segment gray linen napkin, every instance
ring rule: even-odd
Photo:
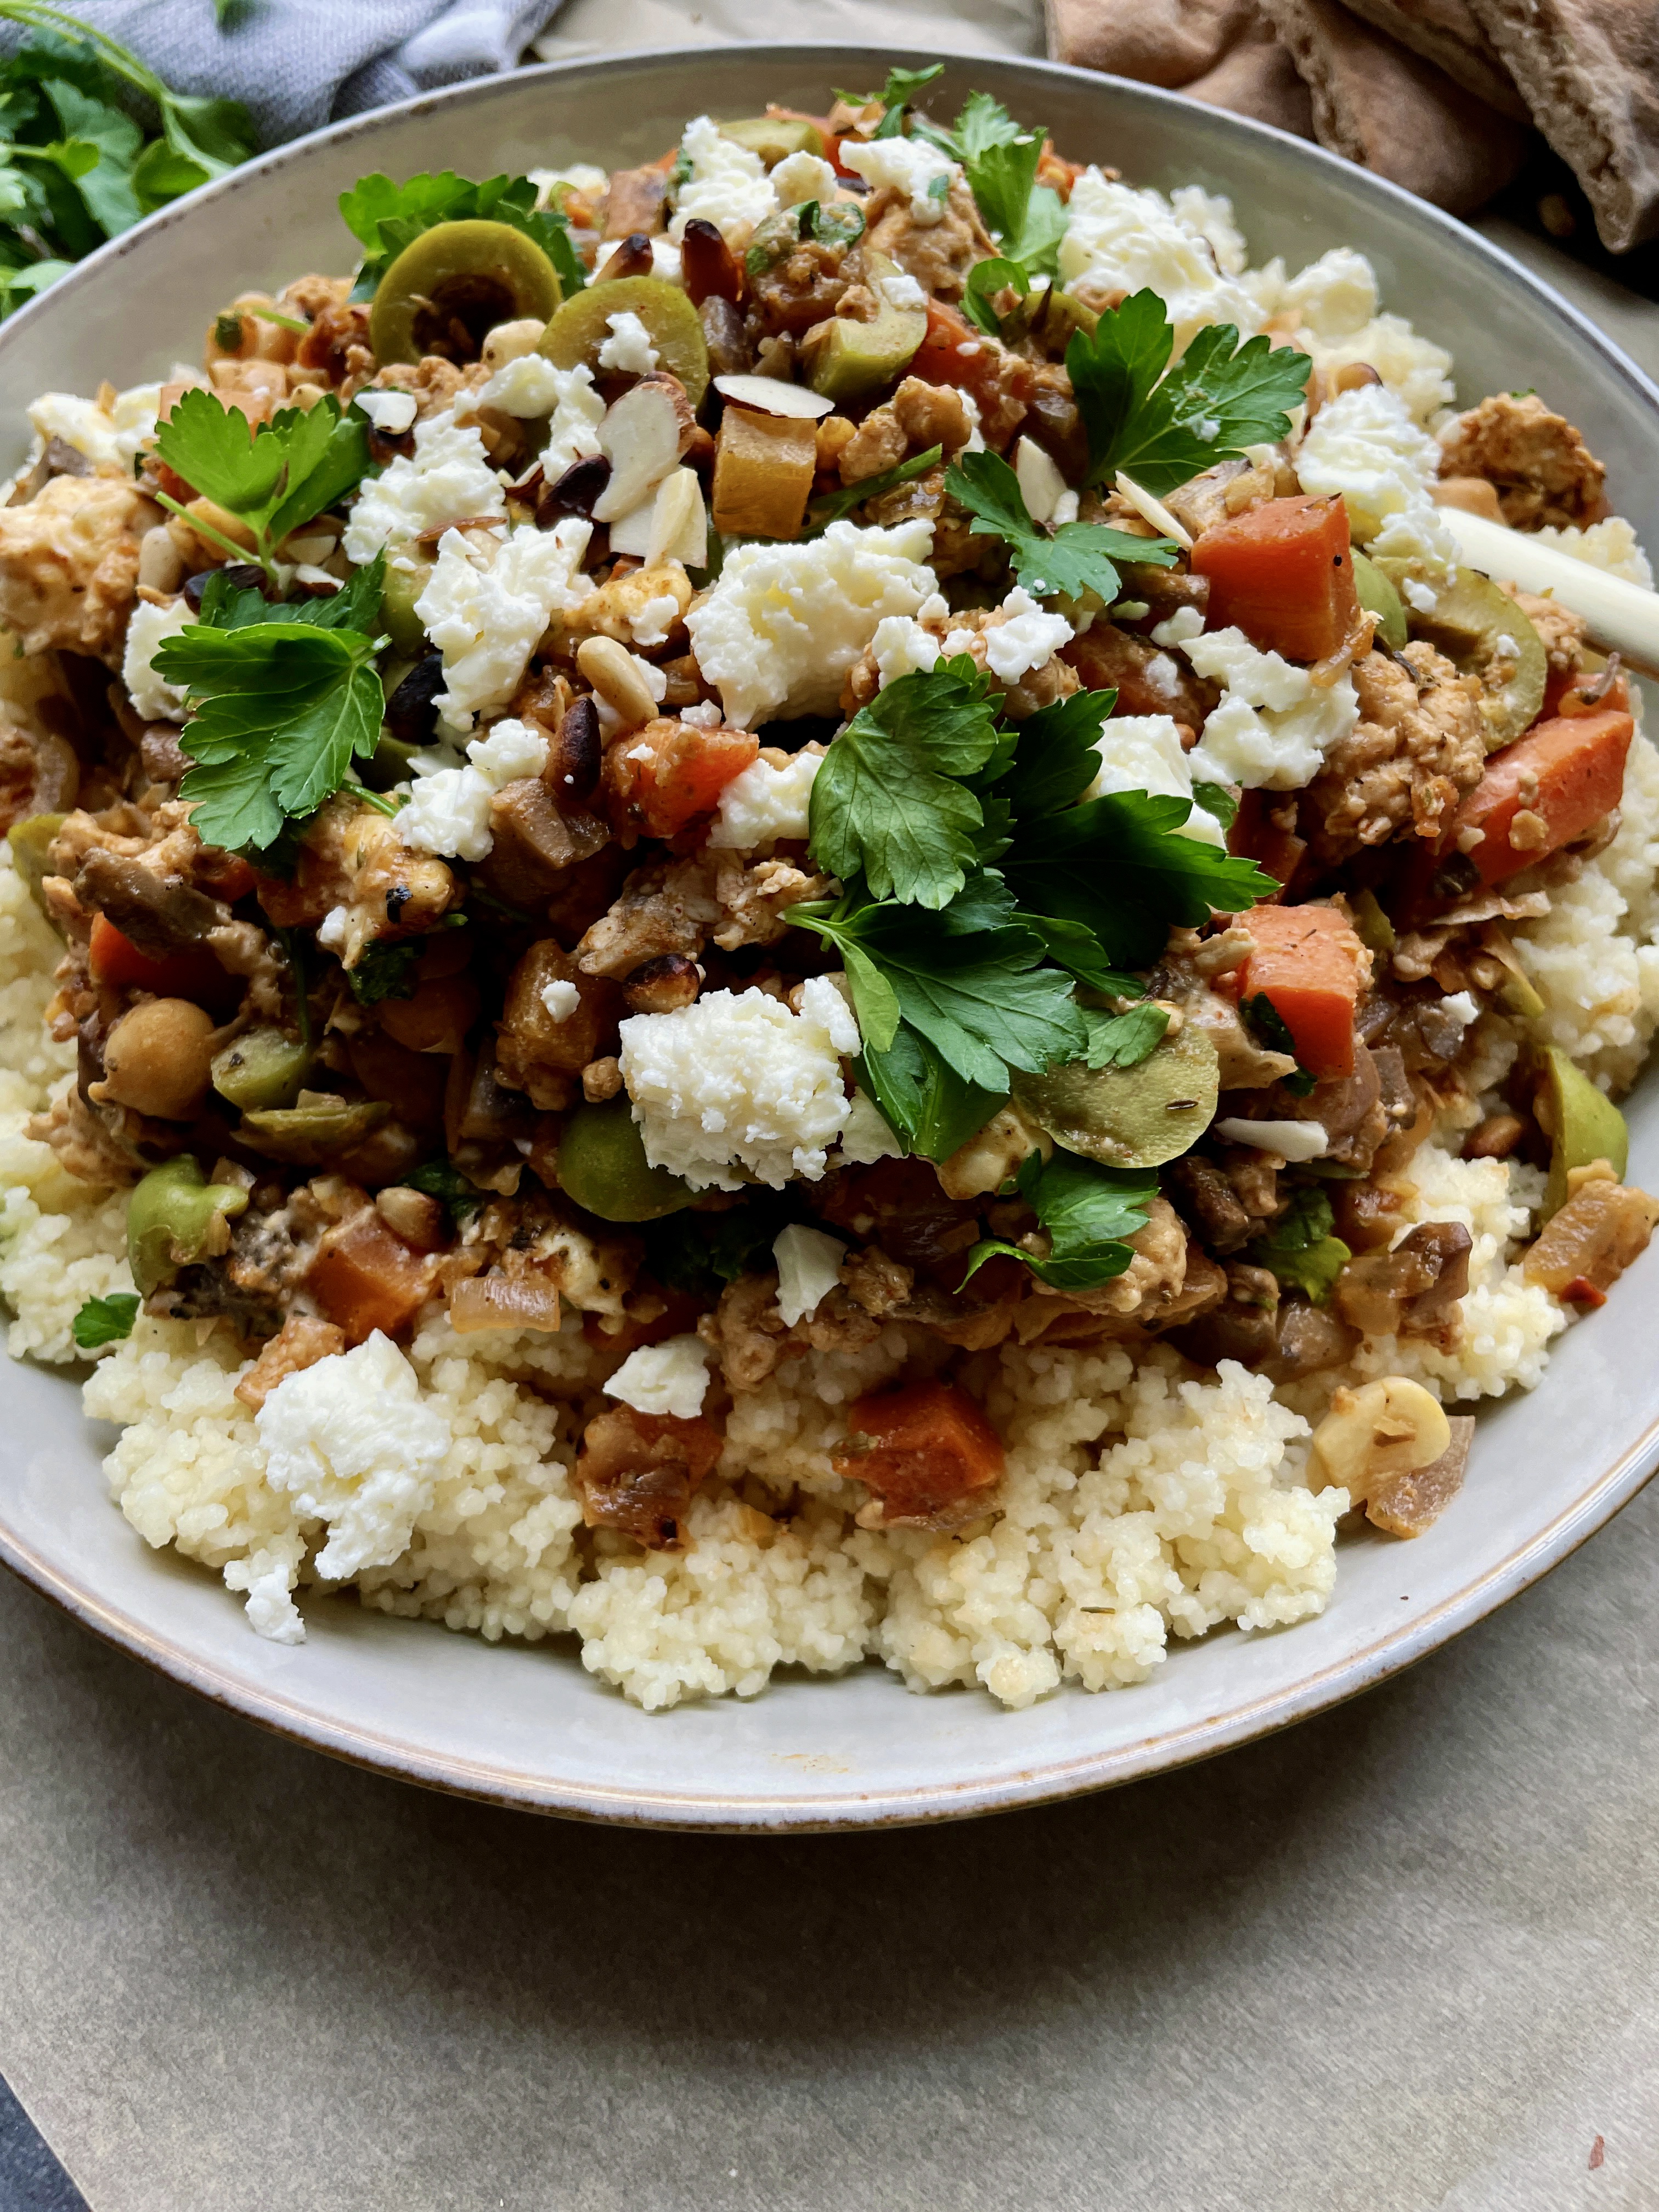
[[[349,116],[445,84],[513,67],[555,12],[560,0],[233,0],[223,27],[216,24],[212,0],[68,0],[72,11],[131,47],[177,90],[240,99],[252,114],[262,144],[271,145]]]

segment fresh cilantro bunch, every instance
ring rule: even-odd
[[[1165,1024],[1159,1009],[1138,1009],[1115,1021],[1079,1006],[1075,984],[1127,999],[1140,995],[1132,971],[1157,959],[1170,927],[1247,906],[1272,886],[1254,865],[1178,833],[1191,811],[1188,801],[1136,793],[1084,800],[1099,766],[1095,747],[1115,695],[1077,693],[1007,730],[998,728],[988,678],[965,657],[896,680],[861,710],[830,747],[815,781],[808,817],[811,856],[846,885],[841,900],[795,907],[787,917],[840,951],[865,1044],[859,1074],[893,1127],[916,1152],[942,1159],[979,1129],[1009,1094],[1012,1071],[1035,1073],[1079,1058],[1098,1066],[1132,1066],[1155,1048]]]
[[[265,851],[275,844],[289,822],[311,815],[347,781],[354,760],[370,757],[379,742],[385,701],[374,657],[387,641],[375,634],[384,566],[378,557],[333,597],[271,605],[256,591],[239,591],[219,574],[210,581],[198,623],[161,642],[153,659],[158,674],[188,690],[192,715],[184,733],[184,745],[195,763],[180,783],[180,797],[191,805],[191,823],[204,842],[232,850]]]
[[[1071,522],[1049,530],[1032,521],[1014,469],[995,453],[964,452],[946,473],[945,489],[972,518],[971,534],[1000,538],[1008,544],[1016,580],[1032,597],[1078,599],[1092,591],[1109,605],[1118,595],[1121,580],[1115,562],[1133,560],[1152,566],[1166,567],[1176,559],[1178,548],[1167,538],[1146,539],[1101,525]]]
[[[22,25],[33,35],[0,64],[0,317],[46,288],[74,263],[169,201],[246,160],[256,149],[252,122],[237,102],[176,95],[145,64],[106,33],[40,0],[0,0],[0,17]],[[148,129],[133,109],[143,101],[157,115],[160,131]]]
[[[337,398],[327,393],[309,410],[287,409],[252,431],[240,409],[228,408],[211,392],[195,386],[184,393],[157,432],[156,451],[161,459],[190,486],[246,524],[255,540],[252,554],[196,517],[185,517],[199,534],[216,540],[234,562],[257,561],[274,583],[281,583],[275,550],[289,534],[347,496],[371,470],[367,423],[358,412],[343,414]],[[185,514],[179,501],[158,490],[157,501],[174,514]]]
[[[1265,334],[1242,343],[1232,325],[1211,325],[1199,331],[1178,362],[1170,366],[1176,336],[1160,297],[1146,289],[1101,315],[1092,335],[1078,331],[1066,348],[1066,364],[1089,444],[1089,485],[1112,480],[1120,471],[1160,498],[1224,459],[1239,455],[1249,444],[1277,442],[1290,432],[1289,410],[1302,401],[1311,365],[1309,356],[1290,348],[1273,348]]]
[[[1012,1243],[996,1239],[981,1241],[970,1249],[965,1283],[988,1259],[1002,1255],[1018,1260],[1048,1286],[1062,1291],[1095,1288],[1124,1273],[1134,1255],[1127,1239],[1145,1225],[1159,1184],[1155,1170],[1118,1170],[1058,1150],[1045,1164],[1036,1152],[1026,1158],[1016,1180],[1017,1191],[1031,1206],[1051,1244],[1048,1257],[1040,1257]]]
[[[1271,1272],[1283,1287],[1299,1291],[1316,1304],[1327,1302],[1339,1274],[1352,1256],[1347,1244],[1334,1235],[1334,1211],[1327,1193],[1316,1183],[1308,1183],[1294,1189],[1289,1208],[1264,1236],[1254,1241],[1249,1249],[1251,1259]]]
[[[477,183],[450,171],[417,174],[400,185],[380,172],[362,179],[338,199],[342,216],[366,251],[350,297],[356,301],[372,300],[388,264],[415,239],[441,222],[485,217],[521,231],[545,252],[555,267],[567,299],[584,288],[588,277],[575,249],[568,220],[560,210],[537,209],[537,187],[528,177],[501,175]]]

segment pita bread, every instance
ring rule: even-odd
[[[1311,101],[1293,64],[1252,0],[1046,0],[1049,54],[1059,61],[1184,92],[1196,100],[1271,124],[1304,137],[1314,137]]]
[[[1343,0],[1350,11],[1443,70],[1454,82],[1498,112],[1524,122],[1529,119],[1528,108],[1496,48],[1492,45],[1468,0]]]

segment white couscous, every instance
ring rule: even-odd
[[[1614,486],[1549,393],[1458,398],[1453,363],[1345,246],[1300,270],[1255,266],[1228,201],[1085,167],[980,94],[951,123],[928,114],[926,71],[820,114],[693,120],[657,163],[489,179],[367,178],[342,199],[357,265],[231,301],[164,385],[35,402],[36,452],[1,514],[0,1273],[14,1358],[87,1362],[86,1413],[118,1427],[109,1489],[137,1535],[219,1574],[258,1635],[299,1644],[325,1591],[490,1638],[551,1639],[650,1709],[878,1661],[915,1691],[977,1686],[1006,1705],[1143,1681],[1182,1638],[1294,1625],[1330,1601],[1351,1518],[1432,1544],[1483,1400],[1540,1383],[1553,1337],[1605,1301],[1659,1216],[1626,1173],[1619,1110],[1659,1022],[1659,763],[1574,575],[1653,582]],[[1554,564],[1548,593],[1507,583],[1507,532]]]

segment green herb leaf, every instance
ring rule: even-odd
[[[980,1129],[1006,1102],[1007,1091],[988,1091],[964,1079],[927,1039],[906,1024],[901,1024],[890,1047],[879,1051],[869,1046],[855,1066],[859,1079],[908,1152],[937,1162],[946,1159]]]
[[[877,474],[811,501],[806,510],[806,538],[819,534],[830,523],[844,518],[861,505],[925,474],[939,464],[943,456],[943,447],[935,447]]]
[[[1017,909],[1012,918],[1038,936],[1049,959],[1089,988],[1111,997],[1131,998],[1139,996],[1144,988],[1139,979],[1111,965],[1095,936],[1083,924]]]
[[[1083,1010],[1089,1033],[1088,1045],[1084,1056],[1090,1069],[1129,1069],[1148,1058],[1162,1041],[1169,1027],[1170,1018],[1165,1007],[1148,1001],[1121,1015],[1109,1015],[1087,1007]]]
[[[1027,823],[1070,807],[1091,786],[1102,766],[1097,748],[1104,723],[1116,702],[1115,691],[1079,691],[1040,709],[1020,724],[1018,745],[1012,766],[999,787],[1020,821]]]
[[[142,1302],[137,1293],[118,1293],[88,1300],[77,1311],[70,1326],[73,1342],[82,1351],[91,1351],[129,1337]]]
[[[1112,793],[1020,825],[1015,845],[1001,865],[1022,908],[1080,923],[1097,939],[1108,959],[1121,968],[1145,969],[1158,957],[1172,926],[1198,926],[1214,911],[1237,912],[1273,893],[1276,885],[1253,861],[1224,854],[1213,845],[1179,834],[1193,807],[1187,799],[1137,793]]]
[[[278,622],[303,623],[322,629],[350,629],[371,635],[377,625],[384,581],[385,555],[377,555],[373,562],[354,570],[347,583],[331,595],[276,602],[268,601],[259,589],[236,585],[223,568],[210,572],[203,591],[198,614],[199,623],[210,628],[233,629]]]
[[[771,1268],[771,1245],[792,1214],[787,1194],[758,1190],[729,1210],[712,1213],[696,1210],[677,1213],[642,1225],[647,1271],[666,1287],[695,1295],[710,1296],[744,1274]]]
[[[1175,335],[1161,298],[1145,289],[1102,315],[1092,335],[1079,330],[1072,337],[1065,357],[1090,447],[1090,483],[1109,480],[1121,470],[1155,496],[1162,496],[1223,459],[1240,454],[1249,444],[1278,441],[1290,431],[1288,410],[1303,399],[1311,362],[1291,348],[1274,348],[1265,334],[1241,343],[1236,327],[1216,324],[1199,330],[1179,362],[1168,370]]]
[[[275,549],[288,534],[343,498],[371,469],[367,424],[356,411],[343,416],[333,394],[325,395],[309,410],[285,409],[252,434],[240,409],[227,409],[216,395],[198,386],[185,392],[158,432],[156,447],[162,460],[196,489],[246,522],[257,539],[254,557],[276,578]],[[179,513],[179,504],[162,495],[161,502]]]
[[[992,302],[997,295],[1012,287],[1022,301],[1030,295],[1030,283],[1024,265],[1016,260],[993,256],[974,264],[969,274],[962,309],[970,321],[988,336],[1000,337],[1003,324]]]
[[[417,987],[416,970],[423,948],[418,940],[408,939],[398,942],[373,940],[363,951],[355,966],[345,971],[353,995],[361,1005],[375,1005],[390,999],[408,1000],[415,996]]]
[[[1247,1026],[1267,1049],[1297,1058],[1294,1039],[1289,1027],[1270,998],[1262,993],[1240,1001],[1240,1012]],[[1316,1087],[1317,1078],[1299,1066],[1296,1073],[1279,1079],[1282,1087],[1294,1096],[1305,1097]]]
[[[1194,804],[1212,817],[1224,833],[1231,828],[1239,811],[1239,802],[1226,786],[1200,781],[1193,785]]]
[[[462,1223],[487,1202],[488,1194],[478,1189],[446,1159],[438,1159],[423,1164],[402,1178],[408,1186],[444,1201],[456,1223]]]
[[[1127,1239],[1146,1224],[1151,1203],[1158,1193],[1158,1176],[1153,1170],[1116,1170],[1058,1150],[1045,1165],[1035,1153],[1024,1163],[1018,1184],[1050,1238],[1051,1250],[1044,1260],[1009,1242],[988,1239],[971,1248],[964,1284],[989,1257],[1004,1255],[1018,1260],[1053,1289],[1076,1291],[1097,1287],[1124,1273],[1134,1255]]]
[[[1326,1302],[1339,1274],[1352,1256],[1349,1248],[1333,1234],[1334,1215],[1329,1196],[1316,1184],[1297,1187],[1289,1208],[1266,1234],[1249,1247],[1252,1260],[1270,1270],[1283,1286],[1301,1291],[1316,1304]]]
[[[372,299],[386,267],[412,240],[441,222],[483,218],[504,223],[524,233],[547,254],[557,272],[566,299],[585,288],[587,274],[576,252],[568,222],[561,210],[537,210],[537,187],[528,177],[501,174],[478,183],[447,171],[417,174],[399,185],[380,172],[362,178],[338,199],[342,216],[366,249],[351,296],[356,301]]]
[[[973,836],[984,823],[980,801],[958,780],[983,768],[997,742],[993,712],[987,701],[990,681],[965,657],[928,673],[913,672],[899,678],[863,708],[831,745],[812,787],[808,849],[821,867],[847,881],[862,872],[874,896],[939,908],[960,890],[975,859]]]
[[[1170,540],[1141,538],[1106,526],[1074,522],[1047,532],[1031,520],[1014,470],[996,453],[965,452],[946,473],[945,489],[973,518],[971,534],[1000,538],[1008,544],[1018,582],[1034,597],[1077,599],[1091,590],[1109,604],[1118,595],[1120,579],[1115,562],[1131,559],[1161,568],[1176,560],[1179,549]]]
[[[287,618],[226,629],[199,623],[162,642],[154,659],[158,673],[188,688],[194,714],[186,729],[187,748],[196,763],[180,784],[180,796],[192,805],[192,824],[205,842],[231,849],[261,848],[272,844],[288,818],[312,813],[345,781],[354,758],[368,757],[378,743],[385,700],[374,665],[375,641],[358,631]]]

